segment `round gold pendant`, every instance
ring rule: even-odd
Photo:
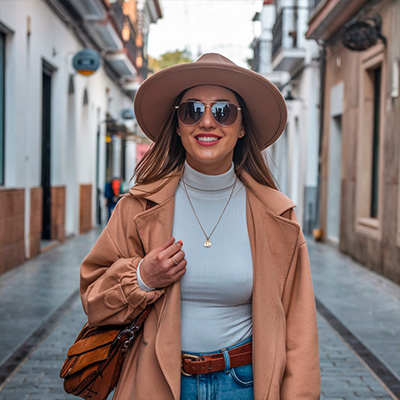
[[[212,244],[210,240],[208,238],[204,243],[204,247],[208,248],[212,246]]]

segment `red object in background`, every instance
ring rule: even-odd
[[[118,197],[120,193],[121,185],[121,181],[118,179],[113,179],[111,183],[112,188],[114,195]]]
[[[141,160],[144,155],[148,150],[150,146],[150,144],[137,144],[136,149],[136,157],[137,163]]]
[[[264,0],[263,5],[266,5],[273,4],[273,0]]]

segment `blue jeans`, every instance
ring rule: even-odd
[[[181,374],[181,400],[254,400],[253,383],[253,373],[251,364],[234,368],[230,368],[229,363],[229,358],[226,351],[235,348],[251,341],[250,337],[233,346],[229,347],[224,351],[225,355],[225,361],[226,367],[224,371],[188,376]],[[215,354],[223,350],[207,353],[189,353],[197,355]]]

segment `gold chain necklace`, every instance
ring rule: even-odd
[[[204,247],[209,248],[212,246],[212,242],[210,240],[211,237],[219,223],[230,201],[234,191],[237,179],[237,177],[236,177],[234,182],[233,187],[227,202],[216,224],[209,235],[207,235],[199,219],[191,200],[187,189],[185,181],[181,179],[183,184],[186,195],[193,211],[197,221],[206,238],[205,242],[204,243]]]

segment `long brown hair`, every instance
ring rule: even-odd
[[[176,131],[178,123],[175,107],[173,107],[171,112],[161,131],[164,133],[159,135],[157,141],[153,143],[149,149],[137,165],[132,178],[136,177],[136,182],[139,184],[151,183],[167,176],[172,176],[178,174],[183,166],[186,156],[186,152],[183,146],[180,138]],[[239,175],[242,170],[246,171],[256,182],[275,189],[278,189],[274,178],[269,168],[267,157],[258,150],[260,146],[257,139],[257,134],[251,120],[250,114],[244,101],[239,94],[231,90],[236,96],[242,111],[242,121],[245,133],[243,137],[237,141],[234,151],[233,160],[236,174]],[[174,106],[178,105],[186,91],[184,91],[178,96]]]

